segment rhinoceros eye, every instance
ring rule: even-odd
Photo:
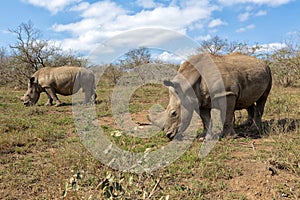
[[[171,118],[172,117],[176,117],[177,115],[177,114],[176,110],[171,110],[170,113]]]

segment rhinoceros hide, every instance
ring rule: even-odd
[[[36,104],[39,99],[40,93],[45,92],[48,97],[48,102],[44,105],[52,105],[54,100],[57,106],[61,105],[61,101],[58,99],[57,94],[64,95],[64,96],[71,95],[78,92],[81,87],[85,95],[85,99],[84,103],[88,103],[92,101],[96,98],[95,87],[95,80],[93,72],[87,69],[71,66],[64,66],[60,67],[46,67],[42,68],[34,73],[29,80],[28,87],[27,91],[22,99],[25,105],[27,106]]]
[[[216,109],[220,110],[220,116],[223,126],[221,135],[224,136],[228,135],[235,136],[235,132],[233,128],[234,118],[234,110],[247,109],[248,113],[248,119],[246,124],[257,127],[260,131],[261,127],[261,118],[263,114],[266,101],[272,86],[272,79],[270,69],[266,63],[254,57],[244,55],[236,53],[223,56],[219,56],[210,54],[201,54],[193,56],[182,64],[178,71],[178,75],[175,76],[172,81],[165,81],[165,85],[169,88],[169,103],[166,110],[159,118],[151,119],[151,121],[161,127],[169,138],[173,138],[178,133],[183,133],[189,124],[194,110],[200,115],[204,126],[204,136],[211,126],[211,110]]]

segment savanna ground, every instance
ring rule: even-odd
[[[237,139],[221,139],[208,155],[201,159],[197,156],[203,141],[197,139],[181,157],[169,166],[149,174],[133,174],[112,170],[94,158],[81,142],[76,132],[72,110],[72,98],[59,96],[65,104],[60,107],[47,107],[42,105],[46,102],[46,95],[42,94],[37,106],[29,107],[24,107],[18,98],[26,92],[21,90],[16,91],[8,87],[0,87],[0,199],[138,199],[268,199],[300,199],[300,88],[282,88],[274,86],[267,103],[263,119],[264,123],[264,132],[257,138],[254,133],[238,126],[236,131],[245,136]],[[128,136],[118,129],[113,120],[110,105],[112,87],[104,87],[100,85],[97,89],[98,101],[96,105],[99,122],[110,140],[115,142],[121,148],[134,152],[142,152],[158,148],[169,142],[163,133],[158,133],[151,138],[145,139]],[[147,122],[145,115],[153,103],[167,105],[168,95],[166,89],[156,85],[149,85],[136,90],[131,99],[130,110],[135,121],[142,122]],[[236,124],[242,123],[245,118],[245,112],[236,111]]]

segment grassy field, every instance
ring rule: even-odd
[[[264,123],[264,131],[259,138],[255,138],[244,129],[237,127],[237,132],[251,136],[234,139],[221,139],[206,158],[198,159],[198,153],[202,144],[202,140],[195,140],[187,152],[169,166],[152,173],[136,174],[117,171],[109,168],[94,158],[81,142],[76,132],[72,110],[72,97],[59,97],[65,104],[60,107],[47,107],[42,105],[46,102],[46,95],[42,94],[37,106],[29,107],[24,107],[19,98],[26,91],[17,91],[4,87],[0,87],[0,199],[149,199],[241,199],[300,199],[300,90],[296,88],[280,88],[274,86],[267,103],[263,119]],[[168,139],[160,132],[151,138],[143,139],[129,136],[119,131],[113,119],[110,104],[112,88],[97,87],[98,98],[97,111],[98,120],[108,137],[121,148],[134,152],[143,152],[149,149],[155,149],[167,143]],[[130,110],[135,121],[146,122],[145,114],[154,102],[166,106],[168,99],[168,94],[166,90],[154,85],[148,85],[137,90],[133,95],[130,102]],[[236,116],[236,123],[241,123],[245,117],[243,112],[237,111]]]

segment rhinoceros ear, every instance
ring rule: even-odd
[[[32,85],[35,81],[35,77],[31,77],[30,80],[30,85]]]
[[[164,80],[163,82],[165,86],[169,87],[173,87],[174,89],[175,86],[173,82],[169,80]]]
[[[35,79],[34,77],[31,77],[29,80],[31,84],[34,83]]]

